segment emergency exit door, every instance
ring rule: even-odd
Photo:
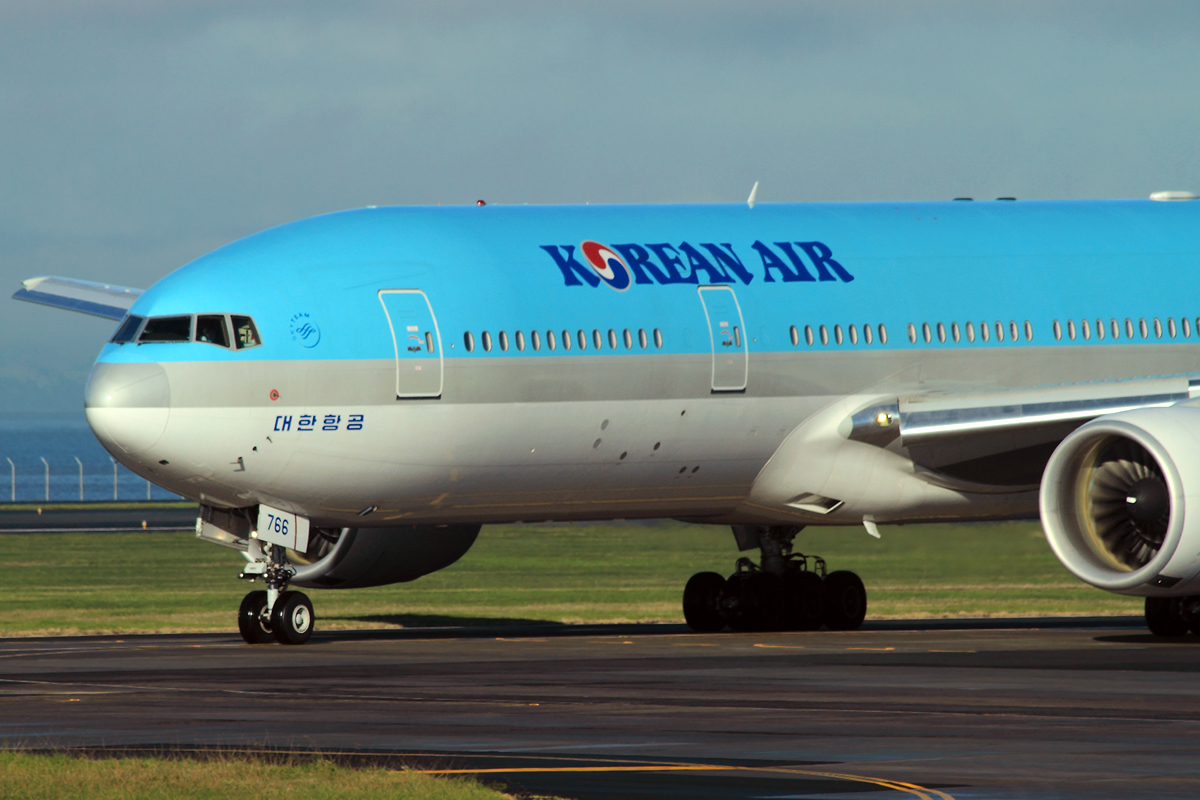
[[[434,314],[427,297],[422,291],[413,289],[384,289],[378,295],[390,328],[396,356],[396,399],[440,397],[443,389],[443,360],[440,336]]]
[[[748,374],[748,351],[740,308],[733,289],[727,286],[700,286],[698,292],[707,318],[712,346],[712,380],[711,387],[713,392],[738,392],[746,390]]]

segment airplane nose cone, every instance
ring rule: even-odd
[[[160,365],[149,363],[102,363],[94,366],[85,391],[85,409],[89,424],[96,436],[109,450],[137,454],[150,448],[160,439],[166,428],[170,403],[169,382],[165,371]]]

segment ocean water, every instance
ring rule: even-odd
[[[82,413],[62,414],[11,414],[0,414],[0,502],[47,502],[47,467],[49,475],[48,502],[77,501],[81,499],[81,467],[82,471],[82,499],[89,501],[114,500],[114,461],[94,437]],[[154,500],[174,500],[180,497],[148,482],[116,463],[115,497],[123,501],[146,500],[148,496]]]

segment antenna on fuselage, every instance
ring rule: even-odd
[[[756,203],[757,194],[759,183],[757,180],[754,184],[747,200],[748,208],[753,209]]]

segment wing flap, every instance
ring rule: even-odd
[[[62,277],[42,276],[23,281],[23,288],[14,293],[13,298],[116,320],[123,318],[131,306],[144,292],[140,289]]]

